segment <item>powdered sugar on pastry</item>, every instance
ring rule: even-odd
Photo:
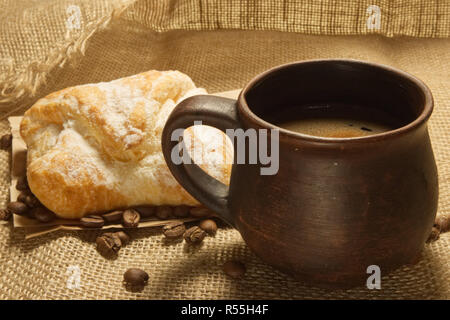
[[[173,108],[187,96],[207,93],[204,89],[197,88],[188,76],[177,71],[149,71],[140,74],[104,83],[82,85],[65,89],[51,94],[35,103],[25,114],[21,124],[21,134],[28,147],[28,179],[31,190],[45,206],[62,218],[79,218],[90,213],[100,213],[115,209],[139,205],[195,205],[199,204],[173,178],[164,160],[161,149],[161,136],[164,125]],[[228,184],[231,166],[226,157],[232,157],[232,149],[224,134],[207,126],[202,126],[194,131],[186,130],[185,137],[192,137],[201,148],[202,161],[200,166],[219,181]]]

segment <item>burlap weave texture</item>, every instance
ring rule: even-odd
[[[177,69],[190,75],[198,86],[203,86],[210,92],[225,91],[241,87],[259,72],[276,65],[297,60],[320,58],[352,58],[387,64],[407,71],[423,80],[432,90],[435,100],[435,110],[430,122],[430,132],[439,172],[440,191],[439,214],[450,214],[450,150],[448,129],[450,122],[450,92],[449,88],[450,62],[449,19],[440,14],[437,25],[424,16],[420,19],[431,23],[414,24],[413,33],[379,32],[385,35],[401,34],[422,37],[445,37],[440,39],[397,37],[389,38],[381,35],[337,36],[308,35],[304,33],[333,33],[319,28],[317,32],[309,30],[279,30],[297,32],[222,30],[215,29],[276,29],[277,18],[271,22],[256,20],[263,27],[245,28],[244,12],[259,9],[261,17],[272,11],[276,17],[280,12],[277,5],[261,6],[266,1],[226,1],[237,5],[231,7],[223,1],[217,7],[224,12],[217,19],[226,19],[215,27],[200,24],[194,19],[199,13],[194,5],[205,2],[181,1],[186,7],[165,1],[159,12],[149,3],[139,1],[126,9],[121,16],[113,19],[103,28],[96,30],[86,43],[85,56],[76,54],[64,66],[49,69],[46,83],[39,86],[34,97],[9,103],[8,109],[21,104],[26,105],[50,92],[72,85],[91,82],[106,81],[150,69]],[[407,266],[382,279],[382,290],[360,288],[344,291],[332,291],[306,286],[269,267],[251,253],[235,229],[221,229],[215,238],[207,238],[203,246],[197,249],[189,248],[182,243],[166,244],[158,230],[137,230],[131,234],[135,241],[120,251],[118,259],[112,261],[103,259],[96,251],[94,242],[97,232],[60,232],[25,241],[23,232],[4,224],[0,229],[0,298],[61,298],[65,299],[86,298],[145,298],[150,299],[189,298],[197,299],[206,298],[293,298],[371,298],[392,299],[401,298],[450,299],[450,234],[442,234],[440,240],[425,247],[421,261],[416,266]],[[18,73],[35,60],[42,61],[54,43],[63,39],[64,18],[52,25],[51,12],[66,13],[61,6],[77,3],[82,8],[84,20],[95,22],[108,15],[113,5],[106,1],[68,1],[54,6],[54,11],[40,13],[49,19],[47,31],[53,28],[61,31],[44,37],[43,26],[27,34],[16,25],[0,35],[1,61],[14,59],[14,70]],[[150,273],[150,282],[142,293],[127,293],[121,283],[123,272],[129,267],[141,267]],[[236,281],[227,278],[221,270],[222,263],[231,258],[239,259],[247,263],[248,271],[244,280]],[[10,153],[0,150],[0,206],[4,206],[8,197],[9,169]],[[80,270],[80,287],[70,289],[67,284],[73,267]],[[449,2],[435,1],[435,8],[444,8]],[[5,120],[0,125],[0,135],[8,131]],[[440,33],[429,33],[427,25],[433,25]],[[201,11],[212,19],[212,7]],[[239,10],[242,15],[231,14],[226,18],[228,10]],[[18,2],[4,4],[5,8],[13,8]],[[367,3],[362,1],[353,6],[364,8]],[[365,34],[367,30],[354,31],[349,34]],[[30,8],[30,2],[24,0],[19,3]],[[38,20],[39,14],[34,11],[29,15]],[[7,70],[7,63],[1,65],[0,70]],[[365,8],[360,12],[363,24]],[[166,15],[165,19],[159,18],[162,12]],[[395,2],[399,8],[402,1]],[[383,0],[378,4],[383,8]],[[284,1],[288,5],[293,1]]]

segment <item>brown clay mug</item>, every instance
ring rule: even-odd
[[[313,60],[292,63],[276,67],[255,77],[242,90],[237,101],[215,96],[193,96],[181,102],[170,115],[163,132],[162,147],[167,164],[177,181],[193,196],[238,230],[251,250],[269,264],[301,280],[327,286],[346,287],[365,284],[368,277],[367,268],[372,265],[380,266],[381,276],[402,265],[417,262],[435,219],[438,197],[437,171],[427,128],[427,121],[433,110],[432,95],[424,83],[407,73],[382,65],[352,60]],[[170,139],[174,129],[191,127],[196,120],[224,131],[229,128],[279,129],[279,171],[273,175],[261,175],[262,164],[233,164],[229,187],[210,177],[195,164],[174,164],[171,160],[171,151],[178,142]],[[330,101],[353,104],[382,109],[401,120],[402,126],[393,130],[365,137],[345,138],[327,138],[307,135],[282,129],[267,121],[274,112],[281,112],[289,106]]]

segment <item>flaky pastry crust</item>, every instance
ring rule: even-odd
[[[53,93],[37,101],[25,114],[21,123],[21,135],[28,147],[27,176],[30,189],[45,206],[63,218],[79,218],[92,213],[103,213],[111,210],[141,205],[198,205],[197,201],[182,188],[171,174],[164,160],[161,149],[161,134],[167,118],[178,102],[190,95],[207,93],[204,89],[196,88],[189,76],[177,71],[150,71],[109,82],[76,86]],[[232,157],[232,149],[223,134],[207,126],[197,126],[186,130],[185,136],[193,137],[202,147],[203,162],[200,166],[219,181],[228,184],[231,167],[224,159]]]

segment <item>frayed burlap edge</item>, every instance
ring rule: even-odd
[[[56,47],[47,55],[43,61],[32,61],[22,72],[14,73],[12,60],[10,63],[8,75],[4,81],[0,82],[0,113],[5,113],[0,116],[0,120],[4,120],[9,116],[23,109],[25,105],[19,102],[35,95],[41,86],[45,84],[48,77],[52,70],[63,67],[68,63],[75,65],[79,60],[85,54],[87,43],[94,34],[108,27],[111,21],[119,17],[128,7],[131,3],[126,3],[112,10],[110,14],[102,17],[96,21],[90,22],[77,38],[68,29],[65,35],[65,43]],[[13,102],[17,107],[10,108]]]

